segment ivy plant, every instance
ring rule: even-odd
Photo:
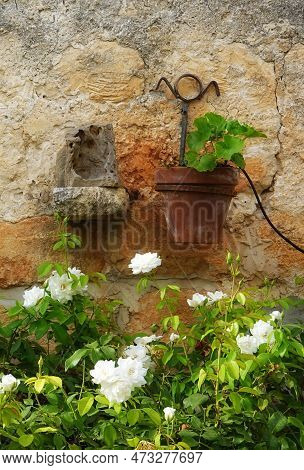
[[[243,124],[236,120],[229,120],[220,115],[210,112],[194,120],[195,130],[189,133],[187,138],[188,150],[185,155],[187,166],[195,169],[200,172],[211,171],[217,167],[231,161],[239,168],[245,168],[245,162],[243,154],[247,138],[266,137],[266,135],[247,124]]]

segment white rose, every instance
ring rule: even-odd
[[[35,286],[31,287],[33,288],[24,291],[23,295],[24,303],[23,301],[23,306],[27,308],[35,306],[38,302],[41,299],[46,295],[45,290],[39,287]]]
[[[192,299],[187,299],[187,302],[190,307],[195,308],[204,304],[208,297],[198,293],[194,293],[196,294],[193,294]]]
[[[171,333],[169,339],[170,342],[174,342],[175,340],[179,339],[180,335],[179,334]]]
[[[72,285],[72,280],[67,274],[59,275],[55,270],[47,281],[48,289],[52,298],[62,303],[65,303],[72,300],[73,295]]]
[[[153,253],[149,252],[148,253],[142,254],[138,254],[138,253],[132,258],[130,264],[127,266],[132,269],[133,274],[136,275],[142,273],[147,273],[151,271],[161,265],[161,260],[157,253]]]
[[[132,391],[132,387],[126,381],[117,379],[117,380],[110,384],[105,383],[101,385],[100,391],[108,400],[111,404],[118,403],[122,403],[126,401],[131,398]]]
[[[123,353],[124,357],[128,357],[141,361],[143,365],[146,369],[150,368],[152,364],[150,356],[148,355],[148,351],[146,347],[141,345],[131,345],[125,349]]]
[[[110,383],[114,381],[116,372],[115,369],[115,363],[114,361],[106,360],[99,360],[95,365],[94,369],[90,370],[90,374],[92,377],[92,382],[96,384],[101,384],[102,382],[106,382]]]
[[[139,387],[146,384],[145,376],[147,372],[147,369],[143,367],[143,363],[139,360],[128,357],[129,358],[119,358],[118,361],[117,373],[120,379],[125,380],[130,386],[133,390],[135,387]]]
[[[88,287],[88,285],[87,284],[83,286],[79,283],[77,287],[75,288],[73,293],[76,294],[82,294],[87,291]],[[80,278],[80,276],[84,276],[84,273],[81,272],[81,270],[75,267],[71,268],[69,267],[68,269],[69,273]]]
[[[165,416],[165,420],[169,422],[170,421],[173,419],[176,411],[177,410],[171,407],[165,407],[163,411]]]
[[[12,391],[14,389],[19,385],[20,381],[21,380],[16,379],[12,374],[8,374],[3,376],[0,383],[0,387],[1,393],[8,392]]]
[[[264,322],[263,320],[259,320],[254,324],[253,328],[250,329],[251,333],[257,340],[259,345],[263,344],[268,342],[271,346],[274,343],[273,326],[268,323],[269,322]]]
[[[254,354],[257,352],[259,345],[257,338],[253,336],[248,335],[244,336],[240,336],[238,335],[236,339],[237,344],[240,349],[242,354]]]
[[[223,298],[227,298],[227,295],[221,291],[215,291],[214,293],[210,292],[207,292],[207,295],[209,300],[209,304],[211,304],[223,299]]]
[[[283,312],[277,311],[273,311],[270,315],[272,320],[274,321],[279,320],[281,320],[283,316]]]
[[[48,289],[52,298],[62,303],[65,303],[72,300],[73,295],[80,294],[84,294],[88,287],[87,285],[81,287],[80,282],[74,289],[72,286],[73,282],[73,278],[69,274],[76,276],[78,278],[84,274],[77,268],[73,267],[74,268],[68,268],[68,272],[60,276],[57,271],[53,271],[47,282]]]
[[[137,337],[134,339],[134,343],[137,345],[145,346],[150,343],[156,341],[157,341],[163,337],[161,336],[157,336],[153,334],[153,335],[141,337]]]

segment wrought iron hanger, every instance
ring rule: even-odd
[[[217,81],[211,81],[204,89],[201,79],[197,76],[193,74],[189,73],[185,73],[178,78],[173,85],[169,82],[167,78],[161,77],[156,86],[155,91],[159,89],[161,83],[164,82],[168,87],[174,96],[178,99],[182,101],[181,112],[181,128],[180,149],[179,162],[181,167],[185,165],[184,158],[185,152],[187,131],[188,125],[188,116],[189,104],[193,101],[200,100],[212,86],[213,88],[214,86],[217,96],[220,96],[220,90]],[[186,97],[181,94],[179,87],[181,80],[186,78],[190,78],[195,82],[197,90],[195,94],[190,97]]]

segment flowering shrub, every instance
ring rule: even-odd
[[[105,282],[105,277],[98,272],[88,277],[68,264],[44,263],[39,268],[43,287],[36,286],[25,292],[23,304],[18,303],[8,311],[9,322],[0,329],[1,372],[0,377],[0,449],[128,449],[135,448],[170,449],[304,449],[303,375],[304,363],[303,326],[284,323],[284,313],[295,301],[288,299],[273,299],[268,285],[257,291],[244,287],[239,268],[241,259],[228,253],[227,262],[232,277],[231,292],[196,293],[187,301],[194,314],[186,325],[175,312],[180,290],[175,284],[160,288],[158,308],[163,314],[161,324],[153,327],[151,334],[140,333],[133,335],[119,330],[115,320],[115,312],[121,301],[95,302],[90,295],[89,282]],[[149,276],[160,263],[157,253],[131,261],[130,268]],[[67,233],[59,247],[67,251],[66,241],[72,236]]]

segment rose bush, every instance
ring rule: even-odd
[[[116,322],[116,309],[121,304],[120,300],[97,302],[90,295],[89,282],[106,282],[102,273],[94,273],[89,277],[68,264],[68,249],[80,244],[73,234],[62,231],[54,247],[65,252],[66,263],[43,263],[39,268],[42,284],[24,292],[24,303],[18,303],[8,311],[8,323],[0,327],[0,444],[2,449],[124,449],[139,448],[162,449],[304,449],[303,375],[304,365],[303,326],[284,322],[285,313],[291,305],[303,304],[303,300],[273,299],[269,283],[256,290],[245,287],[240,272],[240,259],[229,254],[226,261],[232,278],[231,292],[195,293],[188,302],[193,314],[186,325],[175,312],[179,299],[180,288],[174,284],[160,288],[157,309],[163,313],[161,325],[154,325],[151,331],[132,334],[120,330]],[[161,262],[158,254],[151,254],[134,257],[129,268],[150,276]],[[140,289],[148,288],[148,276],[139,281]]]

